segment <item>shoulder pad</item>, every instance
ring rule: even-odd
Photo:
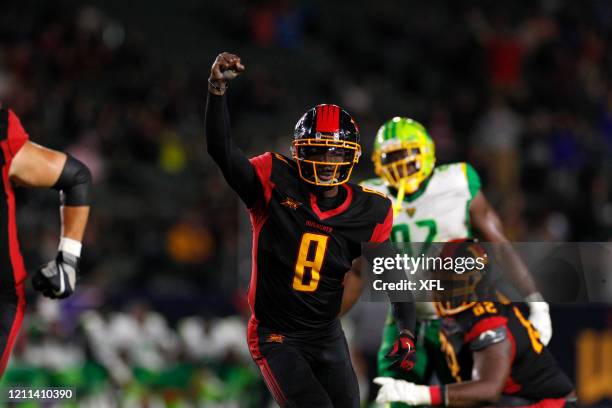
[[[475,339],[470,342],[470,349],[474,351],[481,350],[491,345],[504,341],[507,337],[507,330],[505,326],[501,326],[495,328],[489,329],[484,331]]]
[[[373,178],[364,180],[359,183],[360,190],[366,193],[376,194],[385,198],[388,198],[384,182],[379,178]]]
[[[284,156],[280,154],[276,153],[273,153],[274,158],[281,161],[287,165],[291,166],[290,160]]]
[[[385,198],[388,198],[388,196],[384,193],[378,190],[370,188],[370,187],[362,185],[360,185],[361,188],[363,192],[373,194],[375,194]]]

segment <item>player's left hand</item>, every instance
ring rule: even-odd
[[[380,404],[395,402],[402,402],[411,406],[428,406],[432,405],[432,400],[430,388],[429,386],[419,385],[402,380],[398,380],[388,377],[376,377],[373,381],[381,387],[377,395],[376,402]]]
[[[60,299],[68,297],[75,291],[76,279],[79,269],[79,257],[60,250],[55,260],[49,262],[38,270],[32,279],[32,284],[35,290],[39,291],[45,296],[54,299]]]
[[[539,333],[541,342],[546,346],[550,342],[552,335],[552,324],[549,311],[549,304],[542,300],[540,301],[532,301],[528,303],[530,311],[529,316],[529,320]]]
[[[390,367],[394,369],[405,372],[412,370],[416,362],[416,350],[414,344],[414,336],[408,331],[403,331],[397,340],[395,341],[391,350],[385,357],[391,359],[395,360]]]

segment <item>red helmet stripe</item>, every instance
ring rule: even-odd
[[[318,105],[316,113],[316,121],[315,132],[326,132],[333,133],[339,131],[340,125],[340,110],[338,106],[334,105]]]

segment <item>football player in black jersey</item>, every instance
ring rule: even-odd
[[[16,221],[16,206],[13,185],[36,188],[46,187],[60,190],[62,199],[61,214],[61,236],[56,259],[46,264],[37,271],[32,280],[34,288],[49,298],[64,298],[71,295],[75,288],[81,250],[81,244],[89,213],[89,201],[91,181],[90,173],[86,166],[69,155],[43,147],[31,142],[19,119],[12,110],[0,108],[0,165],[2,169],[0,209],[1,215],[0,224],[0,377],[4,372],[13,346],[19,332],[26,305],[24,285],[27,275],[19,246]]]
[[[361,243],[387,241],[392,224],[391,202],[383,195],[366,191],[357,185],[348,183],[352,170],[360,155],[359,130],[351,116],[336,105],[318,105],[304,114],[295,127],[291,158],[268,152],[249,160],[230,138],[230,122],[225,93],[229,82],[246,69],[237,55],[222,53],[214,61],[210,73],[206,111],[206,135],[208,151],[220,168],[229,185],[234,189],[249,210],[253,231],[252,271],[248,298],[252,314],[248,327],[248,342],[251,354],[276,402],[283,407],[359,407],[359,393],[346,342],[338,317],[341,304],[345,274],[361,255]],[[414,352],[413,336],[414,316],[412,303],[394,303],[393,308],[401,334],[394,357],[399,369],[409,370],[413,366]]]
[[[460,274],[449,271],[438,272],[437,278],[441,280],[446,293],[435,303],[438,313],[442,318],[441,340],[449,368],[457,383],[444,386],[425,386],[386,377],[378,377],[375,382],[382,386],[377,397],[378,403],[402,402],[412,406],[419,405],[459,407],[473,407],[478,406],[552,408],[574,407],[576,403],[573,385],[568,377],[561,371],[552,355],[541,341],[537,331],[516,305],[506,301],[495,291],[491,276],[486,267],[481,270],[476,269]],[[442,259],[456,257],[488,259],[484,246],[472,241],[460,240],[445,244],[440,255]]]

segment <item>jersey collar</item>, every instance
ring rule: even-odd
[[[352,188],[346,184],[342,184],[341,187],[345,188],[347,192],[344,202],[337,207],[329,210],[323,211],[319,209],[317,202],[316,195],[310,192],[310,201],[311,207],[313,211],[321,221],[332,217],[340,214],[347,210],[350,205],[352,201]]]

